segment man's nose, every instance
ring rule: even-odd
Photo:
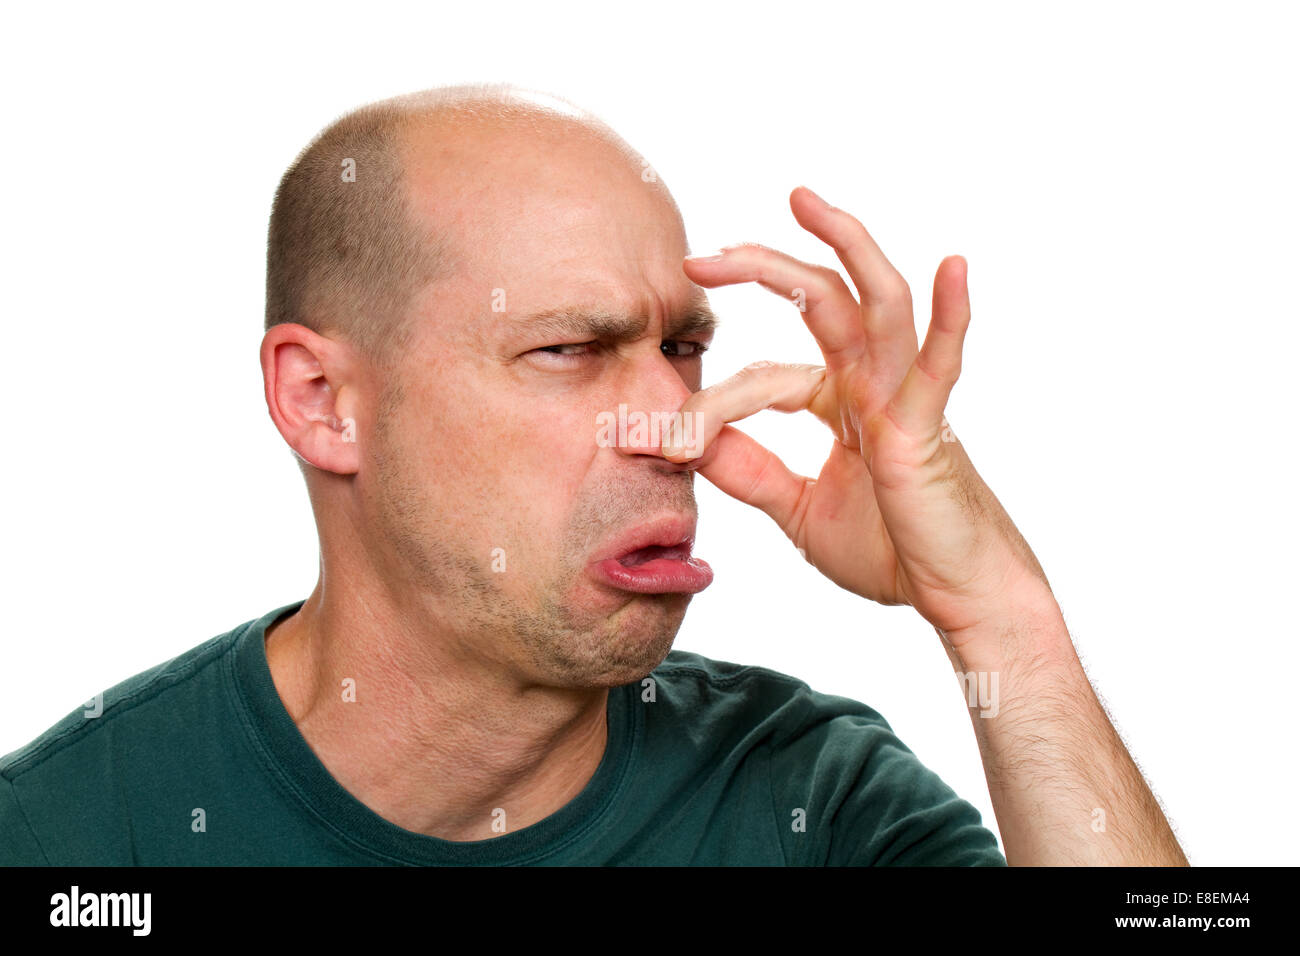
[[[602,416],[609,425],[610,446],[627,455],[646,455],[663,459],[663,440],[670,436],[692,438],[691,414],[678,411],[692,393],[674,364],[661,353],[659,358],[637,368],[623,387],[616,390],[617,405]]]

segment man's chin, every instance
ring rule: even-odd
[[[584,686],[612,688],[643,679],[663,661],[671,650],[690,600],[690,595],[652,595],[624,594],[617,607],[601,621],[579,631],[583,636],[573,638],[579,645],[570,648],[571,653],[564,666],[569,678]]]

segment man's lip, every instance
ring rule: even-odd
[[[713,580],[713,571],[706,563],[697,558],[682,559],[657,557],[631,567],[611,558],[591,566],[591,575],[603,584],[621,591],[646,594],[694,594],[707,588]]]
[[[694,514],[675,512],[662,514],[646,520],[621,533],[594,553],[588,572],[592,579],[608,587],[627,592],[647,594],[694,594],[709,586],[713,578],[713,572],[705,562],[691,556],[696,521]],[[622,559],[647,548],[655,548],[650,553],[638,555],[636,564],[624,564]]]
[[[598,550],[592,561],[593,565],[609,559],[617,560],[643,548],[654,546],[681,550],[684,558],[689,559],[694,538],[696,523],[694,516],[683,514],[665,514],[643,522],[624,532]]]

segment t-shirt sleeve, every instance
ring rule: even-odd
[[[45,866],[49,864],[18,801],[12,783],[0,774],[0,866]]]
[[[879,713],[862,703],[813,691],[802,684],[791,703],[790,732],[771,740],[773,801],[788,862],[793,865],[869,866],[1006,866],[995,835],[983,825],[978,809],[960,797],[906,747]]]

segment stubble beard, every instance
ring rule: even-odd
[[[571,606],[576,587],[589,596],[592,587],[584,576],[591,546],[611,531],[611,519],[599,520],[594,516],[633,510],[626,483],[576,505],[563,548],[553,555],[504,553],[505,572],[493,570],[493,556],[476,554],[450,538],[411,461],[399,443],[395,403],[390,398],[377,419],[375,439],[375,484],[380,531],[415,586],[455,612],[447,630],[475,643],[486,657],[514,670],[521,679],[543,685],[572,689],[614,687],[643,679],[668,656],[691,597],[677,594],[622,594],[606,598],[598,609]],[[659,480],[646,494],[662,501],[667,490],[677,506],[696,510],[690,474]],[[506,587],[534,569],[546,569],[524,596]],[[522,528],[515,540],[529,541],[528,528]]]

